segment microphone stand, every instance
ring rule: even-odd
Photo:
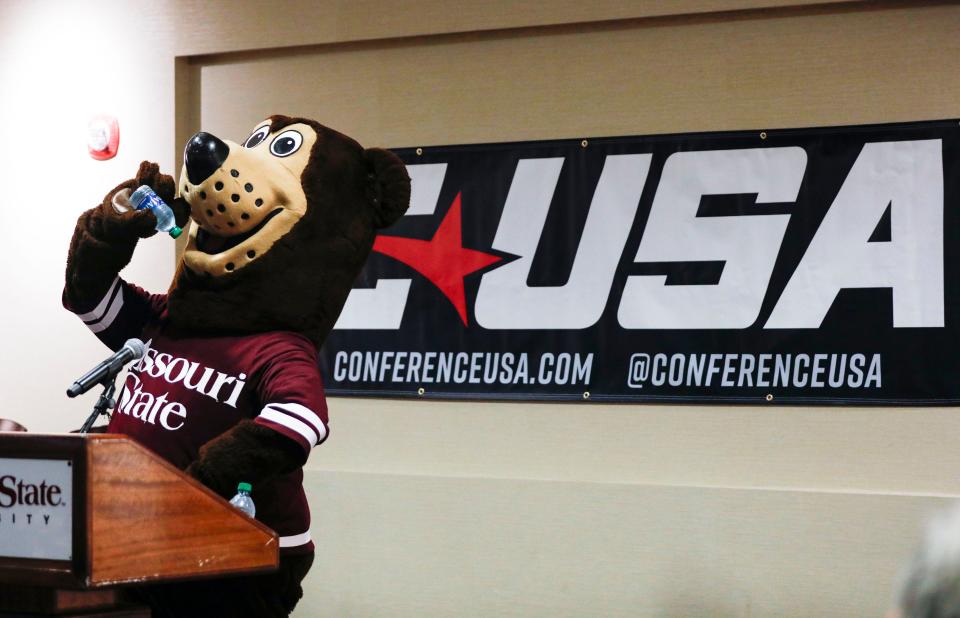
[[[109,415],[109,409],[115,406],[114,394],[116,387],[115,381],[118,373],[105,378],[100,383],[104,388],[97,401],[91,414],[80,429],[79,434],[87,434],[100,415]]]

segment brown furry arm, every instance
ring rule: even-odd
[[[111,238],[103,236],[104,221],[105,216],[103,205],[85,212],[79,218],[71,241],[67,259],[63,300],[65,305],[72,308],[80,307],[95,302],[104,296],[116,276],[130,260],[138,239],[136,235],[126,237],[122,236]]]
[[[143,184],[151,186],[176,212],[178,225],[185,224],[189,212],[183,209],[182,199],[174,201],[175,186],[172,177],[159,173],[159,167],[154,163],[143,162],[135,178],[122,183],[108,193],[100,205],[83,213],[79,218],[70,245],[67,260],[63,298],[64,304],[76,308],[101,299],[120,270],[129,263],[138,240],[155,234],[155,218],[149,210],[119,213],[112,204],[113,197],[121,190],[134,189]]]
[[[228,431],[200,447],[200,457],[188,467],[186,472],[223,497],[228,499],[235,494],[239,482],[250,482],[256,491],[257,486],[277,476],[294,471],[304,463],[305,455],[300,446],[285,436],[267,427],[257,424],[251,420],[244,420]]]

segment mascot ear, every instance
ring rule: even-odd
[[[402,216],[409,206],[411,188],[409,176],[403,163],[393,152],[379,148],[365,149],[365,157],[367,161],[370,202],[374,213],[373,222],[378,229],[389,226]]]

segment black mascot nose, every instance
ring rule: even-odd
[[[229,154],[229,146],[214,135],[204,132],[197,132],[188,142],[184,151],[184,160],[187,171],[188,180],[193,184],[201,183],[217,170],[226,159]]]

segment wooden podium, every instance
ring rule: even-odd
[[[277,535],[267,527],[243,514],[204,486],[127,437],[116,435],[44,435],[24,433],[0,433],[0,617],[42,615],[74,616],[149,617],[149,609],[122,605],[123,585],[267,572],[277,569],[279,548]]]

